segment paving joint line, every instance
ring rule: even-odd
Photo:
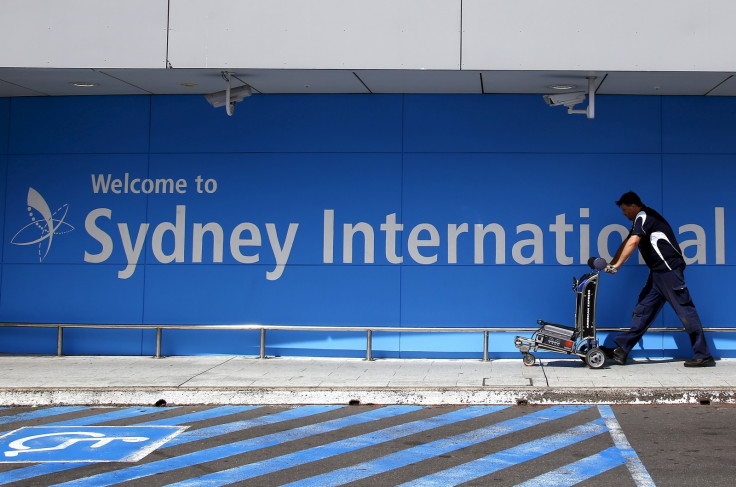
[[[192,376],[177,386],[180,388],[186,386],[184,385],[196,378],[205,374],[235,359],[237,357],[233,356],[228,358],[224,361],[217,364]]]

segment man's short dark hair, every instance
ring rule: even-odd
[[[640,207],[645,207],[638,195],[634,191],[629,191],[621,196],[621,197],[616,203],[617,206],[624,204],[628,205],[635,204]]]

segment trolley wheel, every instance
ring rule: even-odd
[[[535,356],[530,353],[525,353],[523,356],[523,362],[525,366],[533,366],[535,363]]]
[[[588,366],[594,369],[601,368],[605,363],[605,356],[603,352],[598,348],[591,348],[586,354],[585,360]]]

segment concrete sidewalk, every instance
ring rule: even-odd
[[[630,360],[627,366],[610,364],[598,370],[589,369],[579,358],[539,359],[533,367],[523,366],[521,358],[488,361],[441,359],[380,359],[373,361],[351,358],[257,358],[225,356],[171,357],[164,358],[105,356],[0,356],[0,405],[152,405],[161,399],[172,405],[215,404],[416,404],[424,405],[464,404],[677,403],[736,403],[736,359],[720,359],[714,368],[684,368],[681,360]]]

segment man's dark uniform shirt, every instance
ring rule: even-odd
[[[646,206],[636,215],[629,235],[635,235],[640,237],[639,249],[646,264],[652,271],[659,272],[685,268],[685,264],[680,246],[669,223],[658,212]]]

